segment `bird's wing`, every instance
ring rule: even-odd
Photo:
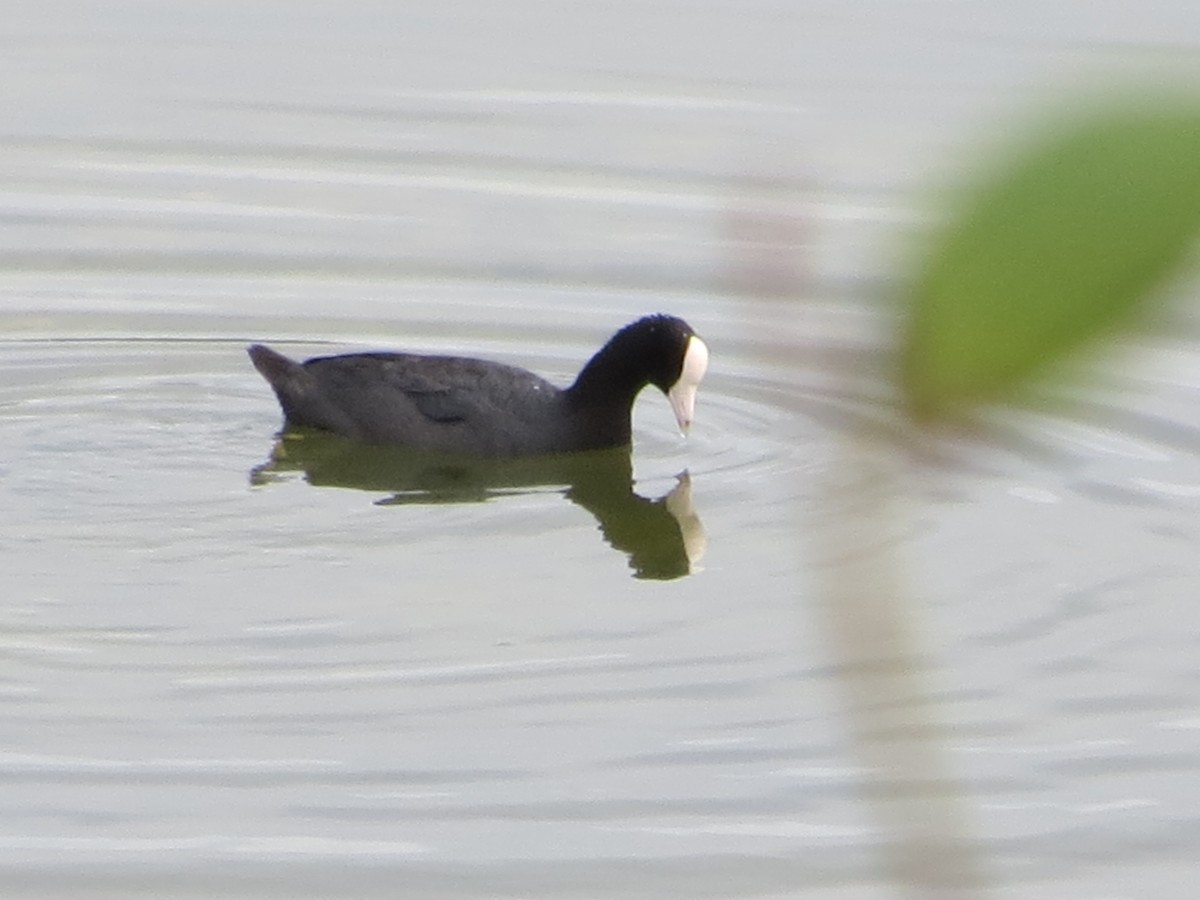
[[[503,406],[506,393],[519,384],[528,392],[540,379],[524,371],[468,358],[424,356],[387,353],[364,353],[310,361],[329,386],[336,384],[339,393],[345,396],[386,393],[400,394],[423,416],[434,423],[449,424],[468,421],[478,414]],[[507,380],[497,380],[498,372],[508,372]]]

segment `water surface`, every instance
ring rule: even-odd
[[[886,817],[888,785],[935,810],[945,781],[994,894],[1026,897],[1185,896],[1198,849],[1195,557],[1200,472],[1197,325],[1186,305],[1089,367],[1096,377],[1055,391],[1045,412],[992,412],[975,431],[917,438],[898,419],[889,382],[889,237],[925,220],[911,188],[956,158],[971,129],[1083,64],[1143,62],[1199,24],[1189,4],[1159,4],[1131,23],[1096,19],[1084,3],[1041,8],[879,3],[845,12],[815,4],[617,4],[571,15],[537,4],[469,5],[438,12],[373,4],[266,8],[59,4],[13,12],[0,70],[12,98],[0,145],[0,555],[0,701],[2,705],[0,865],[7,896],[795,896],[891,896],[888,853],[906,834]],[[596,486],[572,470],[483,472],[345,459],[334,445],[277,450],[278,407],[243,351],[263,339],[297,356],[371,347],[467,352],[529,367],[563,384],[619,325],[658,309],[687,317],[714,351],[691,437],[680,438],[665,400],[648,392],[635,409],[635,450]],[[928,783],[862,749],[872,723],[940,724],[935,741],[879,738],[941,760]],[[829,608],[832,584],[893,554],[904,571],[890,604]],[[888,650],[916,680],[878,681],[844,636],[879,635],[890,621],[904,639]],[[684,476],[704,555],[681,561],[663,502]]]

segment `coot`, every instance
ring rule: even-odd
[[[649,383],[665,392],[681,429],[686,432],[692,421],[696,390],[708,364],[708,348],[684,320],[664,314],[641,318],[617,332],[584,367],[572,385],[563,390],[527,370],[495,362],[459,357],[376,352],[321,357],[298,363],[263,345],[252,345],[248,352],[255,367],[270,383],[282,406],[286,425],[316,427],[369,443],[493,458],[529,456],[629,445],[631,438],[631,408],[636,395]]]

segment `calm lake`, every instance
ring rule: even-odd
[[[1200,562],[1200,326],[1195,279],[1172,289],[1180,300],[1034,411],[992,410],[973,430],[918,437],[901,420],[889,376],[905,243],[932,219],[923,189],[952,185],[987,140],[1045,100],[1100,79],[1182,77],[1200,54],[1200,4],[781,2],[217,3],[16,3],[0,24],[0,504],[0,891],[2,897],[871,898],[901,895],[1044,898],[1190,898],[1200,865]],[[713,351],[691,436],[680,437],[665,398],[650,390],[636,404],[633,456],[489,468],[379,457],[337,441],[278,441],[279,406],[244,354],[254,340],[299,357],[368,348],[465,353],[522,365],[563,384],[620,325],[659,310],[687,318]]]

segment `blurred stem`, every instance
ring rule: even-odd
[[[983,897],[990,893],[979,848],[969,833],[966,797],[953,777],[945,745],[947,733],[929,689],[928,659],[916,621],[919,602],[899,556],[907,541],[903,504],[897,499],[901,468],[896,448],[862,434],[851,436],[828,480],[827,514],[814,535],[820,553],[825,617],[832,657],[843,689],[855,753],[864,771],[864,793],[883,835],[886,868],[891,882],[907,897]]]

